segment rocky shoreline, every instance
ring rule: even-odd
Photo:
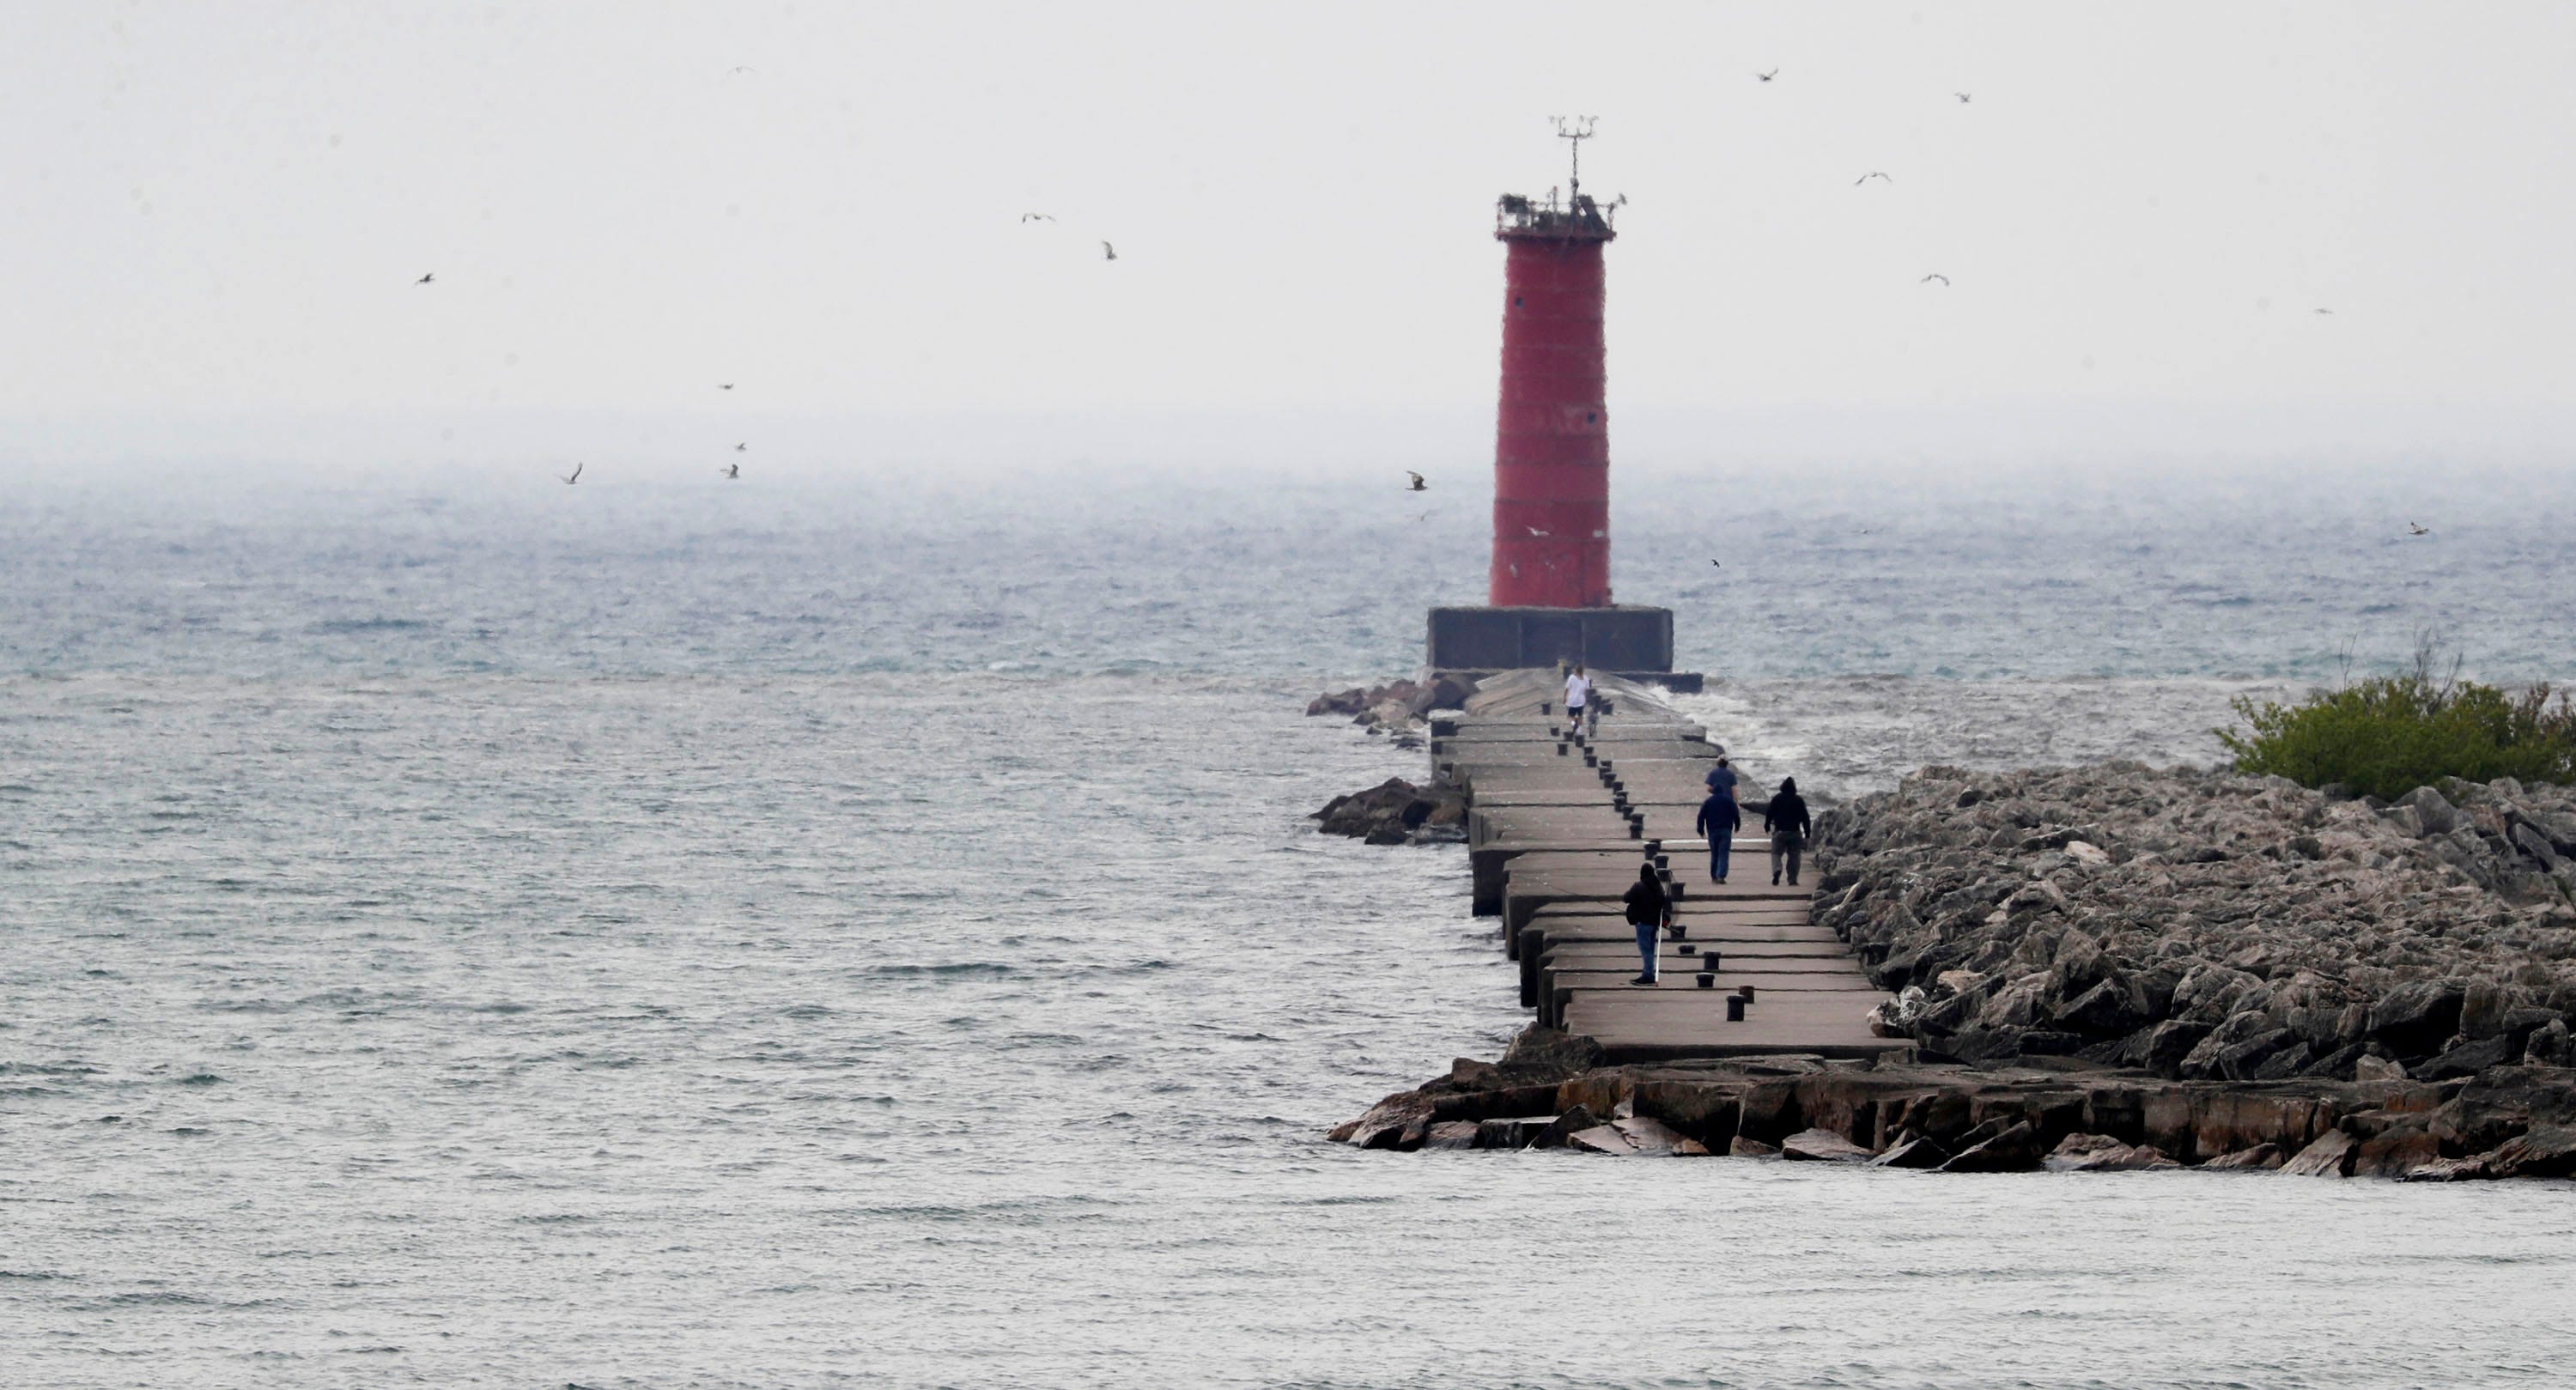
[[[1362,1148],[1387,1150],[1561,1148],[1618,1156],[1733,1156],[1845,1162],[1946,1172],[2111,1171],[2194,1167],[2305,1176],[2433,1181],[2576,1176],[2576,1069],[2509,1065],[2452,1081],[2176,1081],[2131,1070],[2075,1064],[1832,1061],[1788,1055],[1605,1068],[1583,1064],[1584,1040],[1532,1029],[1499,1064],[1459,1058],[1448,1075],[1387,1098],[1329,1136]]]
[[[1814,921],[1832,927],[1894,998],[1873,1016],[1875,1031],[1914,1048],[1878,1062],[1779,1056],[1604,1067],[1591,1040],[1531,1029],[1499,1064],[1460,1060],[1448,1075],[1388,1098],[1332,1137],[1370,1149],[1565,1147],[1619,1155],[1737,1154],[1963,1171],[2201,1167],[2428,1180],[2576,1176],[2576,790],[2449,781],[2389,804],[2310,791],[2280,779],[2110,764],[1997,774],[1933,767],[1818,818]]]

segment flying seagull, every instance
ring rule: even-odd
[[[1936,272],[1925,275],[1919,283],[1926,283],[1936,280],[1940,281],[1946,287],[1952,284],[1948,276]]]
[[[1427,485],[1423,475],[1411,470],[1405,470],[1410,482],[1407,491],[1420,492],[1427,490]]]
[[[718,383],[718,390],[731,391],[735,388],[735,383]]]
[[[747,452],[747,442],[739,442],[734,447],[736,452]]]
[[[561,481],[568,485],[576,485],[584,464],[577,462],[571,474],[567,475],[559,475]]]
[[[1547,537],[1550,533],[1547,531],[1533,527],[1526,527],[1526,529],[1532,537]]]
[[[434,272],[426,273],[413,283],[422,285],[429,284],[434,282]]]
[[[2334,312],[2331,308],[2321,307],[2313,309],[2313,313],[2320,315],[2330,315]]]
[[[1769,71],[1754,74],[1758,81],[1766,83],[1771,82],[1779,70],[1775,68]]]
[[[2410,520],[2409,524],[2409,534],[2413,536],[2422,536],[2431,534],[2430,529]]]
[[[1722,568],[1722,562],[1712,558],[1712,566],[1715,567]]]
[[[738,65],[728,70],[728,75],[737,75],[755,73],[756,69],[746,65]]]
[[[729,464],[720,470],[722,476],[728,479],[739,479],[740,464]]]
[[[1021,215],[1020,222],[1025,223],[1035,220],[1040,220],[1051,222],[1056,220],[1050,215],[1040,212],[1026,212]]]
[[[1104,256],[1106,260],[1113,261],[1117,259],[1117,254],[1110,242],[1103,239],[1100,243],[1104,250]]]
[[[1955,92],[1954,95],[1961,104],[1969,104],[1971,100],[1971,94],[1964,92]]]
[[[1869,180],[1874,178],[1892,183],[1892,179],[1888,174],[1878,171],[1873,171],[1865,174],[1855,181],[1855,187],[1861,186]]]

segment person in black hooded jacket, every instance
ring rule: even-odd
[[[1812,831],[1808,809],[1796,789],[1794,778],[1784,778],[1765,812],[1764,828],[1771,833],[1770,850],[1773,884],[1779,884],[1785,855],[1788,884],[1795,886],[1799,881],[1800,857],[1805,838]]]
[[[1627,891],[1624,898],[1627,919],[1634,929],[1642,960],[1641,975],[1630,982],[1635,985],[1654,985],[1657,980],[1657,949],[1660,929],[1670,921],[1671,905],[1652,862],[1641,866],[1640,880]]]

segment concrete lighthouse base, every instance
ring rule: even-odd
[[[1497,671],[1579,662],[1595,670],[1690,693],[1701,689],[1701,674],[1673,672],[1673,622],[1669,608],[1623,606],[1592,608],[1495,607],[1436,607],[1428,613],[1427,666],[1436,673],[1478,676]]]

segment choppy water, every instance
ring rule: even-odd
[[[2201,1174],[1973,1179],[1545,1155],[1358,1156],[1319,1131],[1462,1053],[1491,1053],[1522,1017],[1452,850],[1380,851],[1312,835],[1302,812],[1411,761],[1297,708],[1320,685],[1409,667],[1426,599],[1472,597],[1477,552],[1467,519],[1342,525],[1376,502],[1251,480],[1171,499],[1153,487],[964,489],[312,492],[234,483],[146,495],[1,484],[0,778],[0,1382],[12,1385],[2290,1385],[2555,1383],[2576,1346],[2562,1304],[2576,1256],[2576,1186],[2390,1189]],[[2570,549],[2541,523],[2571,488],[2455,504],[2439,554],[2362,539],[2331,563],[2251,524],[2210,534],[2201,496],[2113,504],[2088,488],[1896,510],[1921,539],[1849,564],[1808,524],[1866,491],[1751,509],[1710,483],[1698,510],[1621,517],[1623,597],[1675,600],[1700,664],[1728,678],[1690,705],[1752,761],[1848,793],[1921,761],[2207,755],[2228,696],[2327,674],[2344,641],[2392,652],[2437,620],[2499,675],[2563,675]],[[2434,498],[2309,495],[2294,540]],[[1732,527],[1745,593],[1701,592],[1705,534]],[[2015,539],[1964,519],[1994,506],[2066,523]],[[2093,564],[2115,528],[2149,550]]]

